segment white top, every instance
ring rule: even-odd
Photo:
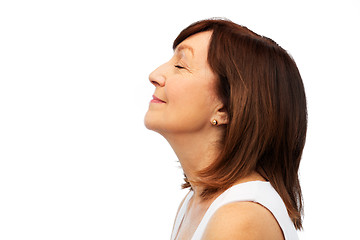
[[[257,181],[251,181],[232,186],[215,199],[208,209],[200,223],[191,240],[200,240],[210,219],[217,209],[229,203],[241,201],[249,201],[258,203],[265,207],[273,214],[280,226],[286,240],[298,240],[297,232],[289,216],[285,205],[279,195],[269,182]],[[171,240],[174,240],[184,217],[189,201],[193,195],[193,191],[190,191],[186,197],[179,211],[175,221],[174,228],[172,233]]]

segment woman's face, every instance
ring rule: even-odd
[[[147,128],[158,132],[164,135],[174,133],[189,133],[203,130],[211,126],[215,111],[220,102],[215,93],[215,84],[216,78],[207,61],[208,49],[212,32],[208,31],[195,34],[186,39],[178,45],[174,52],[174,56],[170,60],[159,67],[149,75],[149,80],[156,88],[145,117],[145,124]]]

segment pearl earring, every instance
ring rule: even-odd
[[[216,119],[215,118],[212,122],[212,125],[216,126],[218,123]]]

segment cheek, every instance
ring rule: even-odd
[[[167,93],[170,101],[169,108],[174,114],[179,115],[176,117],[183,119],[183,118],[190,119],[194,121],[197,119],[200,120],[206,119],[206,122],[212,112],[213,99],[211,91],[209,84],[199,82],[195,82],[195,80],[190,84],[187,82],[180,84],[177,86],[169,86]]]

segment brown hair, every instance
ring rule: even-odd
[[[208,62],[218,79],[217,91],[224,104],[229,117],[229,121],[225,128],[225,132],[219,157],[208,167],[199,172],[200,182],[204,187],[201,197],[206,198],[228,188],[242,177],[246,176],[255,170],[271,183],[283,200],[287,208],[289,215],[297,229],[302,229],[302,196],[298,176],[299,165],[306,137],[307,123],[307,112],[305,92],[301,76],[295,63],[288,53],[271,39],[259,35],[244,27],[227,20],[212,19],[196,22],[183,30],[175,40],[173,44],[174,49],[184,40],[190,36],[203,31],[212,31],[212,35],[208,53]],[[191,187],[185,176],[184,188]]]

